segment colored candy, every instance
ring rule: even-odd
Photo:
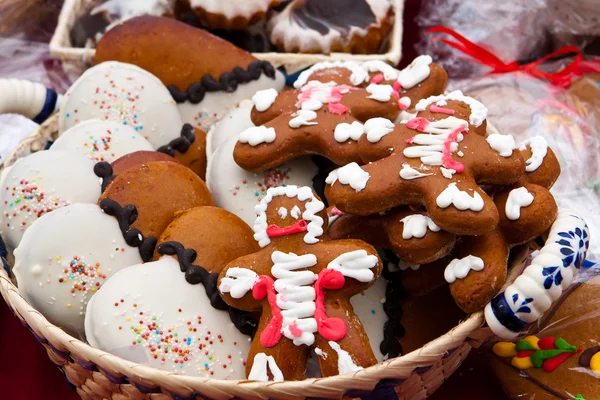
[[[515,349],[515,344],[510,342],[497,342],[493,347],[493,352],[498,356],[504,358],[517,356],[517,353]]]

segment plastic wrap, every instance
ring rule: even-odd
[[[600,8],[597,0],[573,0],[569,1],[559,0],[548,0],[548,16],[552,22],[550,29],[552,33],[557,34],[589,35],[600,36]]]
[[[491,51],[504,61],[508,62],[516,60],[523,61],[539,58],[544,52],[545,46],[550,41],[546,33],[549,22],[547,11],[547,0],[482,1],[478,0],[431,0],[424,2],[416,21],[422,30],[421,40],[416,46],[418,53],[435,55],[436,61],[442,65],[452,77],[463,77],[480,75],[488,69],[467,59],[465,55],[439,43],[431,41],[431,35],[424,33],[426,29],[436,26],[444,26],[454,30],[476,43]]]

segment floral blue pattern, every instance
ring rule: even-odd
[[[586,229],[581,229],[578,227],[573,230],[564,232],[559,232],[558,235],[561,239],[555,242],[561,246],[560,252],[563,256],[563,267],[568,268],[573,265],[579,269],[582,264],[589,247],[589,235]]]

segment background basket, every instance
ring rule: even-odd
[[[318,62],[340,60],[355,61],[381,60],[397,66],[401,58],[402,50],[403,18],[404,0],[392,0],[395,16],[394,24],[389,39],[388,53],[365,55],[342,53],[319,54],[279,53],[275,52],[265,53],[252,53],[256,58],[270,62],[276,68],[282,66],[286,68],[286,72],[290,74],[303,69]],[[65,0],[61,11],[56,29],[50,43],[50,51],[53,57],[57,58],[68,64],[79,66],[92,63],[95,54],[95,48],[76,48],[71,45],[70,32],[77,18],[90,8],[91,0]]]

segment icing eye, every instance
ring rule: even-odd
[[[288,214],[288,210],[284,207],[280,207],[278,210],[278,213],[281,218],[284,219],[286,218]]]
[[[290,213],[293,218],[295,219],[299,219],[302,214],[302,213],[298,206],[294,206],[291,211]]]

